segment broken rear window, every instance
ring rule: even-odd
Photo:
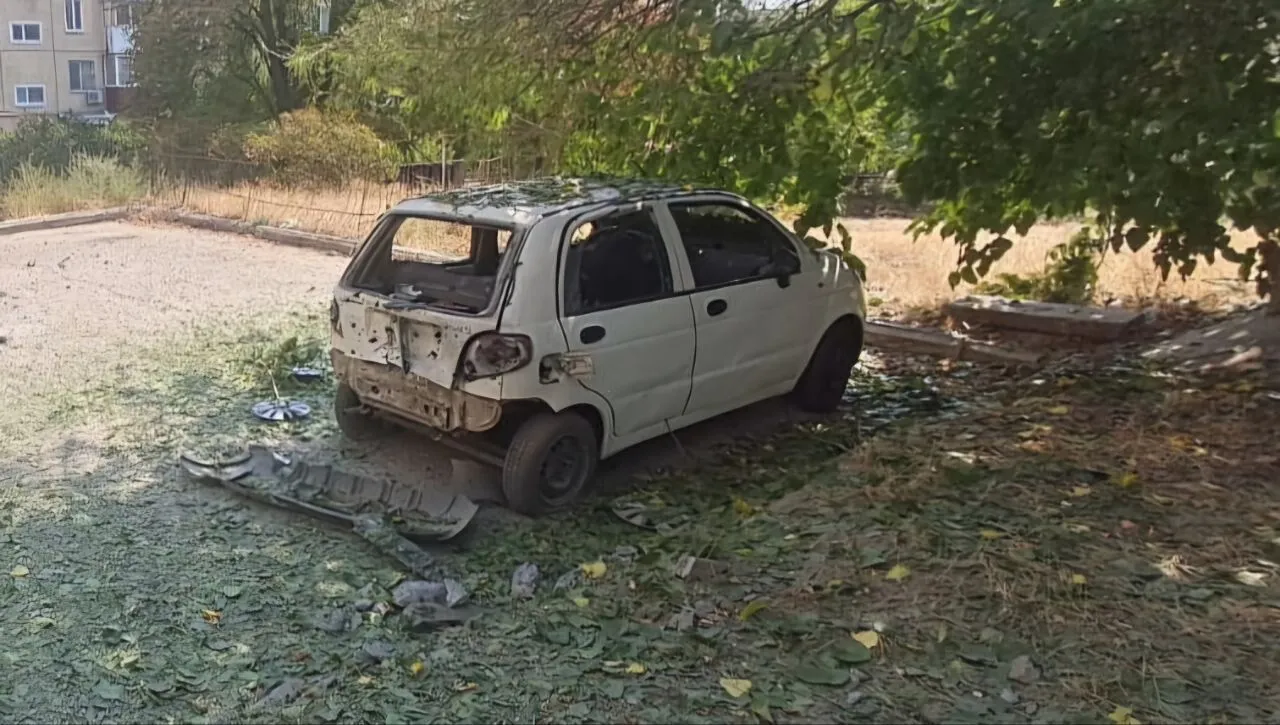
[[[468,312],[480,312],[487,308],[493,295],[501,262],[512,237],[512,230],[413,216],[388,216],[374,234],[353,271],[352,286],[382,294],[404,303],[443,307]]]

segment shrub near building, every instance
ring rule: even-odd
[[[370,128],[350,118],[325,114],[315,109],[304,109],[281,115],[265,132],[250,134],[246,139],[244,149],[247,159],[270,167],[273,180],[284,186],[336,187],[357,179],[380,180],[388,179],[395,166],[392,150],[383,143]]]

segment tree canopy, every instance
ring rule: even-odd
[[[854,173],[895,169],[905,195],[928,210],[915,224],[918,231],[936,230],[959,245],[954,282],[976,280],[1037,220],[1086,218],[1094,245],[1138,249],[1150,244],[1163,272],[1189,274],[1199,262],[1220,257],[1240,265],[1242,275],[1273,274],[1280,203],[1275,176],[1280,154],[1280,7],[1272,0],[1237,0],[1226,5],[1189,0],[640,0],[347,0],[329,36],[305,31],[307,0],[207,0],[195,5],[155,0],[151,22],[181,28],[190,38],[144,41],[138,75],[171,109],[228,107],[244,91],[262,115],[273,115],[306,102],[357,114],[383,137],[413,155],[444,140],[454,157],[523,156],[565,172],[636,175],[715,185],[801,209],[797,228],[837,233],[838,200]],[[1227,226],[1255,230],[1263,242],[1248,249],[1232,248]],[[213,48],[207,58],[187,48]]]

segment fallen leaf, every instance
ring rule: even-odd
[[[1063,525],[1067,530],[1073,533],[1088,533],[1091,529],[1086,525],[1075,523],[1068,523]]]
[[[222,613],[219,611],[210,609],[206,609],[201,612],[202,619],[206,622],[212,625],[216,625],[219,624],[222,618]]]
[[[22,578],[27,577],[30,573],[29,568],[24,565],[19,564],[19,565],[14,566],[10,573],[11,576],[15,578]]]
[[[733,510],[740,516],[744,518],[750,517],[756,514],[757,510],[752,504],[741,498],[735,496],[733,500]]]
[[[368,686],[374,683],[375,677],[368,675],[360,675],[357,680],[357,684],[364,686]]]
[[[891,581],[902,581],[910,575],[910,570],[907,566],[900,564],[896,564],[885,574],[885,579]]]
[[[859,641],[852,639],[848,641],[836,641],[829,652],[841,664],[852,665],[861,664],[871,660],[872,656],[869,648]]]
[[[585,608],[589,606],[590,600],[585,597],[575,597],[571,600],[577,607],[581,608]]]
[[[880,634],[873,630],[866,630],[850,634],[851,637],[869,650],[877,647],[880,643]]]
[[[414,677],[421,675],[425,670],[425,666],[423,662],[419,660],[415,660],[409,667],[410,672]]]
[[[1116,707],[1114,711],[1107,717],[1116,725],[1141,725],[1140,721],[1133,717],[1133,709],[1126,707]]]
[[[105,700],[118,701],[125,701],[126,697],[125,693],[125,689],[123,685],[103,680],[97,683],[92,690],[93,694]]]
[[[1241,570],[1235,576],[1236,580],[1241,583],[1248,586],[1264,586],[1265,573],[1256,572],[1245,570]]]
[[[764,600],[756,599],[748,603],[742,610],[739,615],[739,620],[744,622],[769,606]]]
[[[984,529],[980,531],[980,535],[984,540],[993,541],[1004,536],[1002,532],[991,529]]]
[[[1116,478],[1116,483],[1123,488],[1129,488],[1137,484],[1139,480],[1139,478],[1137,474],[1133,472],[1127,472],[1120,475]]]
[[[1082,574],[1077,573],[1071,575],[1071,583],[1078,586],[1082,586],[1087,584],[1087,580],[1086,576]]]
[[[628,674],[639,675],[645,674],[647,668],[642,664],[633,662],[627,666],[626,671]]]
[[[752,682],[746,679],[720,678],[719,683],[724,690],[730,697],[739,698],[743,697],[751,691],[752,687]]]
[[[1066,415],[1070,413],[1070,406],[1061,405],[1049,408],[1047,412],[1053,415],[1060,416]]]
[[[802,665],[794,670],[795,677],[803,682],[816,685],[839,686],[846,684],[850,678],[848,670],[814,665]]]
[[[602,561],[598,561],[580,564],[580,568],[584,575],[590,579],[598,579],[603,577],[607,571],[607,565]]]
[[[459,693],[470,692],[478,690],[478,684],[474,682],[460,682],[455,683],[453,687],[454,690]]]
[[[1071,496],[1076,497],[1082,497],[1089,496],[1092,492],[1091,487],[1086,485],[1072,487]]]

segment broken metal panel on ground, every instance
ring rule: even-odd
[[[478,510],[477,504],[462,496],[397,485],[341,471],[329,466],[308,464],[301,460],[271,451],[261,446],[251,446],[246,452],[228,460],[205,462],[184,454],[179,464],[194,480],[219,485],[246,498],[351,527],[352,531],[420,577],[430,576],[437,568],[433,557],[411,540],[443,541],[453,538],[466,528]]]

